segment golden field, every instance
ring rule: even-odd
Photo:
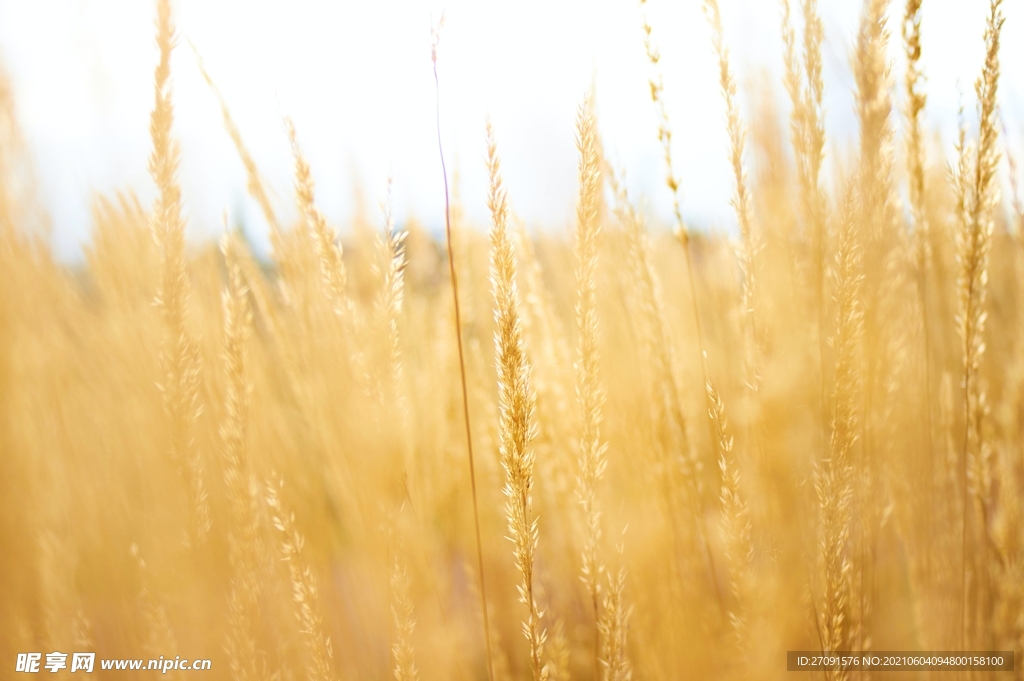
[[[254,680],[769,679],[786,677],[787,650],[1016,651],[1017,672],[975,672],[971,678],[1024,678],[1024,314],[1024,209],[999,113],[1001,3],[991,2],[978,76],[955,148],[931,143],[920,54],[921,0],[907,0],[899,25],[886,25],[887,1],[866,0],[853,56],[859,143],[841,158],[831,157],[822,104],[822,26],[814,0],[782,4],[786,115],[766,96],[751,124],[743,118],[717,0],[703,0],[726,106],[737,235],[691,230],[671,157],[673,125],[664,101],[655,25],[638,32],[652,66],[651,89],[675,222],[652,225],[603,150],[594,95],[580,102],[575,135],[580,158],[576,220],[564,233],[530,232],[515,218],[501,177],[501,131],[486,126],[489,225],[468,224],[455,191],[447,196],[447,236],[439,241],[417,222],[397,225],[386,202],[379,222],[360,217],[340,229],[322,214],[301,131],[284,121],[294,156],[294,209],[278,212],[223,98],[223,121],[247,172],[250,193],[271,226],[272,261],[260,262],[234,231],[217,243],[187,244],[175,138],[171,54],[181,57],[170,0],[158,0],[149,169],[158,199],[145,206],[131,192],[96,198],[84,266],[59,264],[31,225],[39,220],[10,89],[0,86],[0,661],[8,678],[18,653],[95,651],[98,658],[207,658],[210,671],[171,670],[166,677]],[[435,29],[434,72],[444,78],[443,31]],[[101,671],[100,678],[149,678],[155,671]],[[906,61],[899,82],[891,74],[890,43]],[[893,678],[943,677],[935,672],[893,672]],[[823,678],[868,678],[868,674],[832,671]]]

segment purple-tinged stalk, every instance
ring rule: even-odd
[[[494,681],[493,657],[491,651],[491,640],[479,516],[469,403],[465,356],[462,335],[462,325],[458,283],[453,251],[451,223],[451,212],[447,174],[441,137],[439,80],[437,66],[440,32],[444,23],[443,13],[438,24],[432,28],[432,42],[431,57],[435,82],[436,110],[435,114],[439,153],[445,190],[445,222],[447,255],[451,287],[454,305],[456,338],[458,351],[463,409],[463,418],[465,426],[472,498],[477,559],[487,668],[489,681]]]

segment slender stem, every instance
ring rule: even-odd
[[[686,258],[693,314],[699,350],[701,354],[702,377],[706,386],[709,381],[707,358],[704,342],[704,337],[700,317],[697,296],[693,261],[691,253],[689,234],[685,231],[685,227],[681,227],[681,241]],[[713,556],[703,523],[701,523],[701,541],[710,572],[710,578],[720,607],[725,613],[725,603],[718,580]],[[710,415],[707,421],[712,443],[716,440]],[[700,510],[701,500],[699,494],[696,500],[696,507]]]
[[[597,592],[591,591],[592,604],[594,609],[595,625],[594,635],[595,649],[594,659],[595,671],[595,678],[601,679],[601,650],[600,627],[600,616]]]
[[[436,124],[439,152],[445,188],[445,213],[447,252],[454,305],[456,334],[459,359],[463,408],[470,472],[476,544],[481,597],[481,601],[488,675],[490,681],[494,680],[491,650],[487,602],[475,473],[466,371],[463,344],[461,332],[462,328],[457,278],[453,252],[450,213],[449,191],[441,137],[439,84],[436,57],[433,62],[436,102]]]
[[[960,570],[961,584],[959,601],[960,611],[959,633],[960,649],[965,650],[968,633],[967,618],[968,597],[967,572],[968,532],[968,459],[970,455],[970,438],[972,423],[971,392],[973,388],[971,379],[972,369],[972,349],[977,331],[974,323],[975,309],[974,301],[975,295],[976,274],[978,265],[976,261],[970,261],[965,275],[966,283],[962,336],[963,348],[963,377],[964,433],[960,464],[961,520],[961,561]],[[976,232],[976,222],[972,216],[960,218],[968,221],[965,227],[965,248],[968,258],[974,258],[977,251],[978,236]],[[976,169],[982,162],[978,159]],[[981,200],[975,196],[975,201]]]
[[[935,463],[933,434],[931,355],[932,354],[928,312],[928,292],[927,288],[928,268],[924,263],[919,274],[919,293],[921,310],[924,352],[925,394],[925,420],[927,463],[928,482],[927,487],[927,502],[929,529],[930,536],[934,536]],[[932,547],[928,542],[925,558],[927,570],[931,573]]]
[[[960,482],[961,486],[961,508],[962,512],[961,525],[961,579],[960,602],[960,649],[965,651],[967,632],[967,555],[968,543],[967,532],[968,510],[967,473],[968,444],[970,427],[970,400],[969,396],[970,384],[970,371],[965,369],[965,428],[964,443],[961,460]]]

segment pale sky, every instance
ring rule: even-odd
[[[494,122],[512,207],[531,225],[562,230],[572,218],[577,178],[573,126],[576,107],[592,82],[596,85],[599,125],[609,157],[626,168],[633,192],[644,197],[655,213],[668,216],[669,202],[648,88],[639,5],[633,0],[520,0],[502,3],[485,0],[381,0],[362,2],[311,0],[175,0],[178,30],[195,43],[229,104],[246,141],[273,190],[281,215],[293,216],[290,156],[280,117],[292,116],[312,167],[322,208],[340,226],[353,214],[358,185],[375,220],[389,171],[394,177],[394,204],[399,220],[412,216],[434,228],[443,221],[443,196],[434,125],[434,88],[430,60],[430,22],[444,9],[446,17],[440,52],[442,130],[450,172],[458,167],[463,201],[471,218],[486,226],[483,130],[488,113]],[[74,258],[88,237],[90,197],[131,187],[147,202],[155,195],[146,168],[155,48],[153,34],[154,2],[143,0],[0,0],[0,56],[13,81],[20,121],[32,151],[42,196],[53,222],[53,244],[61,257]],[[691,222],[728,230],[733,225],[723,112],[708,28],[697,0],[649,0],[650,17],[660,49],[685,212]],[[200,77],[193,55],[184,41],[174,56],[175,133],[183,149],[181,174],[192,239],[218,232],[223,210],[243,219],[257,244],[265,243],[266,225],[246,194],[244,172],[222,124],[216,101]],[[928,123],[941,131],[949,152],[961,90],[969,112],[973,112],[973,82],[981,67],[986,0],[924,0],[923,61],[928,81]],[[721,0],[727,40],[742,87],[781,73],[778,4],[773,0]],[[849,59],[861,6],[859,0],[820,0],[826,31],[826,102],[829,137],[847,145],[856,133]],[[1019,0],[1005,2],[1001,104],[1018,153],[1024,152],[1024,14]],[[897,4],[890,24],[894,73],[902,72]],[[777,86],[778,100],[785,111],[784,90]]]

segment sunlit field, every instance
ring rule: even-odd
[[[367,178],[365,185],[388,189],[341,224],[322,209],[334,187],[317,184],[316,143],[284,110],[279,134],[292,150],[291,187],[272,187],[214,73],[177,29],[171,0],[154,4],[148,186],[97,195],[81,262],[56,258],[17,114],[18,91],[0,74],[0,678],[72,673],[74,653],[94,653],[98,678],[215,678],[235,681],[1024,678],[1024,204],[1016,161],[1021,121],[1006,119],[1000,90],[1001,0],[985,9],[975,81],[964,85],[959,137],[945,139],[929,126],[921,28],[941,4],[864,0],[856,36],[848,36],[857,128],[855,143],[834,142],[826,123],[823,54],[829,40],[814,0],[782,0],[774,32],[781,30],[783,79],[746,95],[716,0],[704,0],[706,48],[715,57],[735,229],[712,229],[691,219],[678,156],[682,137],[702,134],[670,107],[660,48],[673,34],[636,8],[635,45],[649,66],[650,134],[663,156],[649,169],[618,164],[601,129],[601,91],[579,92],[575,213],[567,225],[537,229],[516,215],[516,196],[504,179],[501,125],[480,119],[478,153],[456,171],[435,117],[444,108],[444,19],[434,16],[431,52],[423,52],[440,109],[422,112],[437,129],[436,184],[444,213],[398,219],[388,178]],[[220,239],[185,239],[190,216],[175,121],[174,73],[198,64],[245,176],[250,210],[269,226],[268,256],[226,212]],[[787,671],[787,651],[1016,652],[1015,671]],[[458,175],[485,177],[487,221],[467,212]],[[650,173],[671,210],[658,213],[627,179]]]

